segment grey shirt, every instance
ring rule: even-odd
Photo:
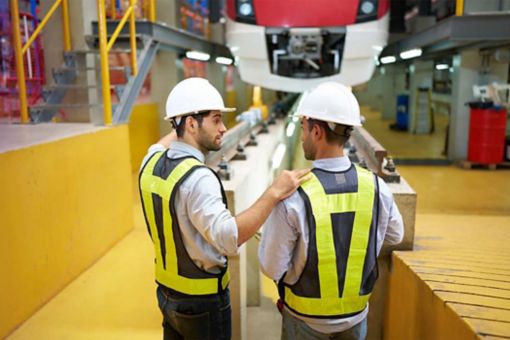
[[[238,250],[237,244],[238,234],[237,225],[235,219],[223,203],[220,186],[217,178],[209,169],[199,168],[183,181],[177,190],[175,202],[177,215],[185,248],[193,261],[201,268],[212,273],[217,273],[226,266],[226,256],[236,255]],[[170,158],[178,158],[186,156],[192,156],[204,163],[205,156],[200,151],[186,143],[176,141],[172,143],[165,155]],[[142,168],[154,153],[166,150],[162,144],[154,144],[149,149],[142,163]]]
[[[296,283],[302,272],[307,261],[308,238],[308,226],[304,201],[296,191],[295,193],[277,205],[265,223],[259,250],[259,258],[262,272],[271,279],[279,281],[286,272],[284,282],[288,284]],[[403,225],[402,218],[390,190],[384,181],[378,177],[379,189],[379,208],[377,246],[377,253],[379,253],[384,241],[390,244],[396,244],[401,242],[403,237]],[[352,317],[339,319],[329,319],[309,318],[298,315],[287,309],[295,317],[305,321],[312,328],[323,333],[334,333],[343,331],[352,327],[364,319],[368,312],[368,305],[363,312]],[[346,171],[351,165],[349,158],[346,156],[338,158],[321,159],[313,162],[313,167],[331,171]]]

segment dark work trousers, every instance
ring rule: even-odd
[[[215,295],[201,296],[191,296],[175,292],[160,286],[157,289],[158,304],[163,316],[164,340],[175,339],[201,339],[216,339],[227,340],[231,339],[231,310],[229,289]]]
[[[283,316],[281,340],[288,340],[302,339],[313,340],[365,340],[367,333],[367,318],[363,319],[362,321],[351,328],[341,332],[329,334],[320,333],[310,327],[302,320],[298,319],[293,316],[284,308],[282,315]]]

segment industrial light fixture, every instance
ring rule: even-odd
[[[207,61],[210,59],[210,55],[206,53],[197,51],[188,51],[187,50],[186,55],[187,58],[202,61]]]
[[[380,62],[383,64],[387,64],[394,63],[396,61],[396,57],[394,56],[386,56],[381,58],[380,57]]]
[[[435,66],[436,70],[445,70],[449,69],[449,65],[447,64],[438,64]]]
[[[408,59],[418,57],[422,55],[422,50],[419,48],[414,48],[416,49],[407,50],[400,53],[400,57],[403,59]]]
[[[225,57],[216,57],[215,59],[216,63],[224,65],[231,65],[233,63],[233,59]]]

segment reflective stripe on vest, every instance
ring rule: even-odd
[[[204,165],[196,159],[191,157],[182,159],[178,163],[170,172],[167,178],[162,178],[161,173],[154,173],[157,162],[166,162],[166,152],[158,152],[150,158],[144,167],[140,175],[140,191],[144,213],[151,237],[153,241],[156,256],[155,263],[156,281],[173,290],[190,295],[204,295],[215,294],[226,288],[229,282],[229,272],[227,267],[222,273],[214,274],[207,272],[195,265],[185,250],[177,220],[173,220],[174,214],[170,211],[175,209],[172,205],[178,187],[191,172]],[[163,221],[158,224],[163,227],[158,230],[157,216]],[[182,267],[183,263],[189,264],[185,271]],[[193,274],[191,275],[183,276],[183,271]],[[162,211],[156,214],[155,206]],[[180,246],[182,250],[178,255],[177,250]],[[177,231],[178,235],[173,231]]]
[[[307,261],[302,275],[294,285],[283,286],[284,303],[292,310],[300,314],[313,317],[345,317],[360,312],[365,308],[375,281],[377,268],[376,261],[375,238],[376,228],[374,199],[376,194],[375,179],[373,173],[358,167],[353,167],[345,173],[323,173],[324,178],[328,176],[330,182],[344,180],[347,174],[357,182],[357,188],[351,192],[327,193],[318,176],[320,171],[314,171],[311,179],[302,185],[300,191],[308,200],[307,214],[312,213],[313,217],[309,219],[315,227],[315,232],[310,228],[310,240]],[[352,232],[341,240],[337,234],[336,246],[333,228],[348,228],[343,231],[336,230],[337,233],[348,231],[352,226]],[[368,280],[368,293],[361,288],[365,270],[369,271]],[[343,254],[347,257],[346,261],[337,258],[337,253]],[[365,269],[365,261],[370,257],[370,268]],[[311,293],[315,288],[317,296]],[[350,244],[342,244],[347,242],[350,236]],[[316,249],[316,254],[310,253]],[[319,282],[310,282],[318,279]],[[372,233],[374,240],[370,239]],[[344,218],[340,217],[344,212]],[[369,249],[369,238],[371,244]]]

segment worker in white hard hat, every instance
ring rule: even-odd
[[[226,132],[221,113],[235,109],[225,107],[221,95],[205,78],[188,78],[178,83],[169,94],[166,103],[166,119],[171,121],[177,135],[174,141],[169,134],[151,147],[142,164],[139,181],[143,209],[149,233],[153,241],[155,252],[155,271],[158,303],[163,316],[164,339],[231,339],[231,316],[227,256],[237,254],[238,247],[255,234],[277,202],[291,194],[305,179],[309,170],[283,172],[252,206],[236,216],[232,216],[227,207],[227,200],[220,180],[214,171],[204,165],[205,156],[210,151],[220,149],[223,134]]]
[[[383,180],[371,172],[352,163],[344,152],[344,146],[354,128],[361,125],[359,104],[349,88],[335,82],[324,82],[302,97],[296,112],[301,118],[303,151],[306,159],[313,161],[312,178],[301,185],[297,192],[278,203],[266,222],[259,249],[259,258],[262,272],[277,282],[280,299],[277,305],[282,313],[282,339],[365,339],[367,331],[368,300],[378,276],[377,257],[384,241],[393,244],[400,243],[403,237],[403,221],[390,190]]]

